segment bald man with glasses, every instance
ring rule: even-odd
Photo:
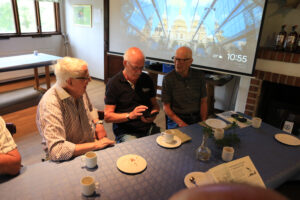
[[[106,86],[105,101],[105,122],[113,122],[113,129],[117,143],[123,142],[160,132],[160,128],[155,125],[154,120],[160,109],[156,99],[156,92],[152,80],[147,74],[142,72],[144,65],[145,58],[143,53],[138,47],[130,47],[125,53],[123,63],[124,69],[110,79]]]
[[[175,70],[172,71],[165,76],[164,76],[162,88],[162,97],[163,107],[165,112],[167,116],[167,128],[169,129],[187,126],[198,122],[207,118],[207,102],[206,85],[204,75],[201,71],[192,69],[190,67],[193,61],[192,54],[192,50],[188,47],[181,47],[176,50],[175,56],[173,57],[175,65]]]

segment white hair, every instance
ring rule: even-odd
[[[56,65],[51,66],[55,69],[54,70],[56,77],[56,82],[59,86],[63,87],[66,86],[67,82],[66,81],[70,78],[75,78],[80,76],[86,71],[82,69],[83,66],[87,66],[87,62],[86,62],[83,60],[76,58],[69,57],[65,57],[63,58],[58,60]]]

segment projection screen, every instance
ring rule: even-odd
[[[181,46],[189,46],[193,51],[193,67],[196,68],[251,76],[254,70],[256,51],[259,40],[265,4],[265,0],[160,0],[110,0],[109,29],[109,53],[123,54],[127,48],[134,46],[141,48],[148,59],[169,63],[174,61],[170,58],[175,54],[176,49]]]

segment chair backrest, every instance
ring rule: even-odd
[[[11,123],[6,123],[6,127],[9,131],[11,134],[12,135],[16,133],[16,128],[15,124]]]

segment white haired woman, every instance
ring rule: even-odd
[[[43,138],[43,144],[48,158],[55,161],[62,160],[67,160],[75,156],[81,155],[89,151],[101,149],[109,145],[113,145],[114,142],[106,137],[106,132],[104,129],[102,121],[98,119],[97,111],[91,104],[86,92],[86,88],[91,79],[89,75],[87,63],[81,59],[66,57],[57,61],[57,65],[53,65],[57,81],[44,95],[38,106],[36,123],[40,133]]]

